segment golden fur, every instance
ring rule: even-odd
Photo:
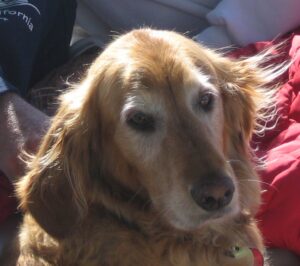
[[[260,203],[260,189],[257,175],[253,169],[248,143],[265,100],[269,97],[262,86],[269,81],[268,76],[273,72],[257,68],[259,58],[231,60],[203,47],[191,40],[174,32],[141,29],[133,31],[118,38],[108,46],[91,67],[82,83],[62,97],[60,107],[47,134],[44,138],[37,154],[30,163],[28,172],[16,187],[25,216],[18,238],[20,253],[15,264],[27,265],[144,266],[183,266],[250,265],[247,258],[238,260],[227,255],[234,246],[255,247],[264,252],[261,237],[253,217]],[[189,187],[199,178],[206,179],[213,171],[220,171],[230,176],[235,187],[234,195],[226,211],[210,214],[196,205],[189,193]],[[140,111],[150,115],[156,126],[147,132],[130,127],[128,121],[133,114]],[[200,109],[198,101],[200,95],[208,92],[214,96],[213,109],[206,112]],[[137,117],[138,123],[145,118]]]

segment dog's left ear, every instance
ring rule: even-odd
[[[225,119],[225,130],[227,140],[225,149],[229,160],[241,185],[241,197],[242,205],[247,206],[248,210],[255,212],[260,201],[259,186],[259,181],[253,168],[249,145],[252,135],[256,131],[263,131],[266,124],[275,113],[275,96],[277,91],[277,87],[274,82],[286,69],[285,65],[279,65],[275,67],[260,67],[265,60],[264,54],[258,56],[246,59],[233,61],[225,58],[221,73],[223,82],[219,85],[222,89]]]
[[[270,60],[268,52],[250,58],[238,60],[224,59],[221,76],[221,85],[223,97],[226,128],[236,148],[240,152],[246,149],[252,135],[255,130],[260,130],[265,124],[266,120],[270,120],[275,108],[275,99],[277,88],[275,81],[287,69],[284,64],[276,66],[262,67],[266,60]]]

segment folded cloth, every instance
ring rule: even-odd
[[[282,62],[282,60],[292,60],[292,64],[287,72],[282,78],[283,84],[280,89],[277,96],[277,107],[278,113],[275,126],[263,136],[254,136],[253,140],[253,144],[257,150],[258,157],[265,157],[266,161],[266,166],[260,173],[263,191],[262,198],[263,202],[257,217],[261,229],[267,246],[272,247],[289,249],[300,256],[300,148],[300,29],[278,41],[286,41],[285,47],[280,51],[280,55],[272,63],[274,64]],[[232,54],[236,57],[245,56],[250,56],[258,53],[273,43],[271,42],[263,42],[253,44],[241,49],[237,50]]]
[[[240,46],[244,46],[254,42],[271,40],[292,30],[300,25],[300,15],[299,17],[300,4],[300,0],[253,0],[249,1],[241,0],[222,0],[217,6],[217,7],[207,14],[207,18],[211,25],[201,33],[195,37],[196,40],[215,47],[222,47],[234,44]]]

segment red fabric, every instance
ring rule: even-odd
[[[286,248],[295,252],[300,255],[300,31],[297,31],[286,38],[286,45],[281,52],[282,54],[272,63],[279,63],[290,58],[293,62],[288,71],[287,75],[282,77],[284,83],[279,92],[277,101],[279,113],[278,114],[278,122],[273,130],[269,132],[263,137],[254,137],[254,141],[259,147],[258,156],[266,156],[266,168],[260,173],[262,181],[262,187],[265,191],[262,196],[263,203],[257,217],[261,229],[267,246],[272,247]],[[260,42],[238,50],[233,53],[235,57],[254,55],[271,44],[271,42]]]
[[[261,172],[262,183],[263,189],[267,191],[263,195],[263,203],[257,217],[266,242],[266,246],[285,248],[289,249],[300,255],[300,31],[289,36],[285,50],[277,60],[292,58],[293,62],[287,75],[281,78],[287,80],[278,93],[278,100],[279,120],[275,129],[266,134],[263,138],[255,138],[255,142],[260,142],[260,155],[265,155],[267,159],[267,166],[265,170]],[[12,193],[11,187],[6,179],[0,175],[0,224],[10,214],[14,211],[16,205],[14,200],[9,197]],[[272,43],[264,42],[251,45],[235,52],[235,56],[245,56],[254,55]]]
[[[252,248],[251,247],[251,251],[253,255],[254,261],[254,265],[252,266],[264,266],[264,258],[262,254],[258,249]]]

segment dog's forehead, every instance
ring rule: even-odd
[[[121,60],[125,62],[124,75],[126,81],[132,85],[128,88],[138,89],[136,88],[158,90],[163,88],[182,89],[189,89],[195,87],[206,87],[213,74],[209,73],[206,60],[202,61],[200,55],[196,60],[193,51],[194,42],[182,36],[175,34],[170,36],[162,31],[150,31],[150,34],[142,32],[142,38],[131,38],[127,41],[134,43],[127,49],[126,55],[123,55]],[[175,35],[179,39],[172,39]],[[201,51],[206,49],[197,47]]]
[[[179,110],[187,112],[183,110],[190,110],[201,92],[209,91],[217,96],[219,93],[215,86],[210,82],[210,77],[203,73],[198,69],[195,68],[190,70],[189,77],[177,79],[177,77],[173,75],[164,75],[164,81],[158,80],[156,76],[151,73],[146,73],[144,69],[140,69],[132,73],[130,81],[126,90],[124,105],[122,109],[123,114],[130,110],[138,110],[162,117],[166,112],[170,112],[175,115],[174,111],[176,110],[176,114]]]
[[[126,97],[125,102],[129,101],[131,106],[138,102],[140,106],[149,102],[150,105],[156,102],[168,101],[172,98],[178,101],[184,101],[188,100],[202,90],[216,90],[212,81],[214,78],[209,70],[207,56],[201,56],[206,50],[188,39],[175,33],[156,31],[138,30],[121,38],[107,51],[113,59],[113,66],[119,67],[121,76],[117,79],[121,81],[123,94]],[[200,57],[195,56],[199,49]]]
[[[161,97],[165,96],[169,97],[171,92],[172,96],[183,98],[183,96],[194,92],[209,91],[216,93],[219,92],[211,80],[213,79],[209,74],[205,73],[200,69],[193,65],[180,62],[176,66],[175,63],[171,66],[159,65],[154,62],[152,67],[149,68],[149,63],[146,65],[141,64],[130,71],[126,73],[125,84],[127,92],[132,92],[136,94],[157,94]]]

